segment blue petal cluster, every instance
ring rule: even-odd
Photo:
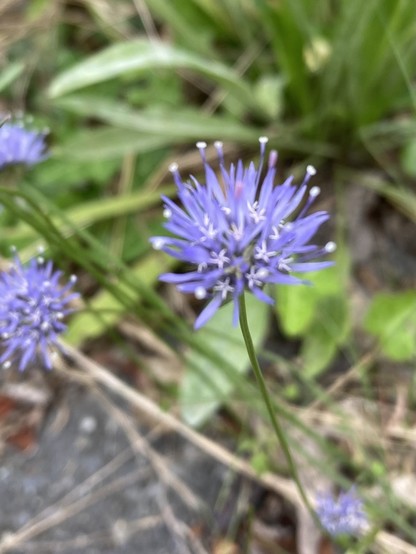
[[[197,143],[204,165],[206,185],[202,185],[192,176],[190,182],[183,183],[176,163],[170,167],[178,190],[179,205],[167,197],[163,197],[164,203],[165,228],[175,236],[168,237],[152,237],[152,246],[194,266],[193,270],[182,274],[169,273],[159,276],[162,281],[176,284],[180,291],[194,294],[197,299],[209,299],[208,303],[196,321],[195,328],[199,328],[207,322],[221,305],[231,299],[234,303],[233,324],[237,324],[239,316],[239,297],[247,290],[266,303],[273,304],[273,299],[263,291],[267,283],[296,284],[305,282],[292,273],[318,270],[333,264],[328,261],[313,261],[319,257],[334,250],[336,246],[332,241],[322,248],[309,243],[321,224],[329,218],[329,214],[321,210],[307,216],[307,211],[321,190],[316,186],[308,189],[308,181],[316,172],[312,166],[308,166],[303,183],[299,186],[293,184],[293,177],[288,178],[283,184],[275,187],[277,152],[271,151],[264,177],[262,178],[267,138],[261,137],[260,141],[260,162],[257,169],[253,162],[246,168],[241,161],[226,170],[221,142],[215,143],[220,165],[220,179],[207,162],[205,153],[206,143]]]
[[[62,272],[54,270],[52,261],[45,262],[41,256],[31,260],[27,266],[23,266],[16,253],[13,267],[7,272],[1,272],[0,277],[0,343],[3,347],[0,361],[6,369],[16,362],[20,371],[24,371],[29,364],[39,359],[47,369],[52,369],[51,353],[55,349],[60,347],[58,340],[59,335],[66,329],[66,325],[62,321],[66,315],[72,312],[68,304],[79,294],[69,292],[76,280],[75,276],[71,277],[69,282],[61,288],[59,282]]]
[[[38,163],[42,161],[46,158],[46,150],[45,135],[36,131],[26,129],[20,124],[15,124],[5,123],[0,128],[0,169],[9,165],[24,164],[30,166]]]
[[[367,517],[364,511],[363,503],[356,493],[354,487],[350,491],[341,493],[337,499],[331,494],[321,496],[317,501],[316,512],[323,527],[331,536],[348,535],[357,535],[367,524]]]

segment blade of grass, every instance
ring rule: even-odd
[[[172,70],[185,69],[193,71],[223,86],[239,101],[248,108],[258,110],[253,94],[247,84],[227,66],[213,60],[203,58],[186,50],[173,47],[167,43],[138,39],[127,42],[121,42],[111,46],[96,54],[58,75],[49,87],[48,95],[52,98],[57,98],[79,89],[133,72],[137,75],[163,68]]]
[[[160,204],[160,195],[173,196],[177,189],[174,185],[159,188],[155,191],[140,191],[118,196],[105,198],[83,203],[67,210],[66,214],[71,223],[67,226],[60,218],[52,216],[52,220],[60,231],[66,238],[74,235],[76,228],[86,228],[98,222],[144,211],[155,205]],[[17,227],[7,228],[5,234],[8,242],[12,241],[34,241],[36,237],[36,231],[28,225],[22,222]]]
[[[132,109],[118,100],[104,100],[100,97],[88,95],[72,95],[58,100],[58,106],[78,115],[97,118],[111,125],[137,131],[154,136],[160,136],[170,138],[172,142],[187,140],[198,140],[202,138],[214,140],[219,137],[223,140],[236,140],[249,143],[256,141],[261,131],[239,123],[229,118],[212,115],[208,115],[189,109],[138,111]]]

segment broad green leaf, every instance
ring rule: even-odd
[[[182,108],[173,110],[165,108],[142,111],[132,110],[129,106],[118,101],[104,100],[102,98],[89,95],[74,95],[60,100],[58,105],[79,115],[98,118],[110,125],[140,132],[136,137],[130,133],[126,134],[132,141],[136,145],[138,136],[145,142],[149,134],[165,142],[171,142],[185,140],[216,139],[220,136],[222,140],[256,141],[259,135],[259,131],[248,127],[228,118],[203,114],[194,110]],[[125,137],[120,141],[125,144]]]
[[[330,363],[335,356],[340,345],[342,345],[348,335],[351,323],[348,311],[348,307],[346,299],[341,296],[325,297],[318,302],[316,315],[305,336],[302,344],[301,353],[304,368],[303,371],[305,377],[313,378],[320,374]]]
[[[305,332],[311,323],[314,315],[315,309],[319,296],[316,290],[311,286],[278,286],[276,309],[278,313],[280,323],[284,333],[291,337],[298,336]]]
[[[51,84],[49,90],[50,97],[55,98],[76,90],[130,73],[140,74],[162,68],[174,70],[182,69],[192,70],[221,85],[248,107],[255,108],[255,103],[251,92],[242,79],[230,68],[218,62],[195,55],[185,50],[178,49],[167,43],[139,39],[131,41],[117,43],[92,56],[60,74]]]
[[[107,187],[109,182],[117,173],[120,169],[120,165],[121,161],[116,159],[108,160],[90,158],[83,160],[78,160],[53,156],[51,156],[43,163],[38,165],[32,169],[30,176],[30,181],[47,193],[50,198],[57,198],[74,190],[77,191],[80,187],[80,183],[89,183],[95,187]]]
[[[289,336],[298,336],[304,334],[311,324],[314,318],[318,303],[322,297],[340,294],[342,287],[342,269],[340,264],[335,265],[322,271],[306,274],[305,278],[311,282],[311,285],[289,286],[277,286],[277,300],[276,307],[278,314],[280,323],[284,332]]]
[[[399,293],[381,293],[375,296],[364,321],[364,328],[371,334],[376,336],[385,355],[394,360],[403,361],[411,359],[416,354],[416,291],[411,290]]]
[[[111,127],[103,127],[98,129],[88,129],[72,134],[70,138],[54,150],[54,156],[80,161],[103,160],[115,158],[120,158],[126,154],[147,152],[167,145],[170,141],[162,136],[152,136],[127,129],[123,129]]]
[[[220,367],[204,356],[192,349],[187,356],[187,364],[188,368],[181,384],[180,395],[180,401],[183,419],[189,424],[195,426],[200,426],[211,416],[232,392],[234,388],[233,379]],[[249,360],[240,328],[232,326],[232,315],[233,305],[230,303],[220,309],[210,321],[198,333],[200,338],[212,350],[221,353],[225,361],[233,368],[236,378],[242,378],[249,366]],[[255,346],[258,350],[268,328],[268,306],[248,294],[246,300],[250,328]]]

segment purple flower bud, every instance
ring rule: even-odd
[[[172,164],[170,169],[178,190],[179,204],[164,196],[165,227],[172,236],[151,238],[152,246],[194,267],[191,271],[182,274],[169,273],[159,276],[162,281],[174,283],[181,292],[194,294],[197,299],[208,299],[208,304],[196,320],[195,328],[199,328],[207,322],[221,305],[231,299],[234,303],[233,324],[237,324],[239,316],[239,298],[246,289],[260,300],[270,304],[275,301],[263,291],[266,284],[298,284],[306,282],[292,273],[315,271],[333,264],[329,261],[315,261],[320,257],[334,251],[335,243],[328,243],[330,247],[320,247],[309,243],[321,224],[329,218],[328,212],[320,211],[305,215],[319,193],[319,187],[313,187],[308,194],[308,181],[316,172],[312,166],[308,166],[303,182],[300,186],[292,185],[292,178],[287,179],[282,185],[274,186],[276,170],[277,152],[271,151],[263,179],[262,174],[267,138],[260,137],[260,163],[258,168],[252,163],[246,168],[241,160],[227,170],[224,165],[222,142],[214,143],[218,153],[221,179],[207,162],[205,152],[206,144],[202,142],[197,143],[205,170],[205,185],[200,184],[193,176],[189,182],[183,182],[176,164]]]
[[[72,276],[67,284],[61,288],[59,282],[62,272],[55,271],[51,261],[45,262],[41,256],[31,260],[27,266],[23,266],[17,254],[14,259],[14,264],[10,270],[0,274],[0,343],[3,347],[0,359],[0,364],[7,368],[16,362],[20,371],[24,371],[29,364],[38,360],[48,369],[52,369],[51,353],[60,347],[58,340],[60,334],[66,330],[66,326],[63,322],[64,317],[73,311],[69,306],[70,302],[80,295],[69,292],[76,281],[76,276]]]
[[[47,157],[46,152],[45,135],[36,131],[25,129],[21,123],[5,123],[0,128],[0,170],[9,165],[13,165],[22,164],[30,166],[38,163],[42,161]]]
[[[323,527],[331,536],[348,535],[358,535],[367,525],[367,517],[364,511],[363,503],[356,493],[354,487],[350,491],[341,493],[337,499],[331,494],[322,495],[317,501],[316,512]]]

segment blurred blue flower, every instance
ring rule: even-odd
[[[356,535],[367,526],[367,517],[364,511],[363,503],[356,493],[354,487],[350,491],[341,493],[337,499],[331,494],[323,495],[317,499],[316,511],[319,519],[324,529],[332,536],[347,535]]]
[[[46,151],[45,134],[36,131],[25,129],[21,123],[5,123],[0,128],[0,170],[9,165],[24,164],[30,166],[38,163],[42,161],[46,158]]]
[[[190,182],[183,183],[176,163],[170,167],[177,187],[181,206],[164,196],[164,216],[168,219],[164,227],[175,236],[151,237],[153,247],[192,265],[194,269],[182,274],[169,273],[159,276],[162,281],[176,284],[180,291],[194,294],[196,298],[210,300],[196,321],[195,328],[199,328],[207,322],[221,305],[229,300],[234,302],[233,324],[237,324],[239,316],[239,297],[247,290],[266,303],[273,304],[274,300],[263,291],[267,283],[296,284],[305,282],[291,273],[315,271],[333,264],[328,261],[312,261],[323,255],[334,251],[336,245],[331,241],[322,248],[308,243],[321,225],[330,217],[324,210],[306,216],[307,211],[321,190],[315,186],[308,191],[308,181],[316,172],[312,166],[308,166],[303,183],[299,186],[292,184],[293,177],[288,178],[282,185],[274,187],[277,153],[272,150],[269,156],[268,167],[262,180],[262,174],[267,138],[261,137],[260,141],[260,163],[257,169],[253,163],[245,168],[241,160],[227,170],[224,163],[222,143],[216,141],[215,146],[219,157],[221,181],[207,162],[205,154],[206,143],[197,143],[204,165],[206,186],[202,185],[192,176]]]
[[[72,276],[67,284],[61,288],[59,282],[62,272],[54,270],[51,260],[47,262],[40,256],[31,260],[27,266],[23,266],[17,254],[15,254],[14,263],[10,271],[0,273],[0,346],[4,346],[0,359],[0,363],[6,368],[10,367],[13,363],[17,363],[20,371],[24,371],[29,364],[39,359],[48,370],[52,368],[51,354],[55,348],[61,349],[58,340],[60,334],[66,329],[66,325],[62,321],[65,316],[73,311],[68,305],[79,294],[69,292],[76,281],[76,276]]]

